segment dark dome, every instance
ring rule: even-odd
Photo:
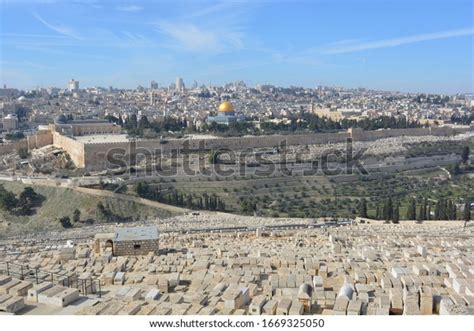
[[[63,114],[61,114],[57,116],[54,121],[57,124],[63,124],[67,122],[67,117]]]

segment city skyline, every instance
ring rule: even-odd
[[[466,1],[402,2],[384,1],[382,7],[374,1],[299,2],[297,7],[290,2],[246,1],[153,2],[145,1],[124,2],[98,1],[16,1],[2,0],[1,83],[11,87],[26,89],[52,86],[65,88],[68,80],[73,78],[81,82],[81,87],[102,86],[106,87],[133,88],[139,85],[148,86],[153,79],[161,86],[167,86],[179,76],[190,85],[195,80],[200,83],[220,85],[228,82],[242,80],[251,85],[268,83],[280,86],[341,86],[349,88],[364,87],[369,89],[452,94],[473,92],[472,63],[472,4]]]

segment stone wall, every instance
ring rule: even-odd
[[[12,153],[17,151],[22,148],[27,148],[28,146],[28,142],[26,138],[15,142],[6,144],[0,144],[0,155],[2,155]]]
[[[222,149],[239,150],[250,148],[267,148],[296,145],[307,145],[337,143],[344,142],[351,137],[354,141],[372,141],[383,138],[407,136],[425,136],[429,135],[442,136],[448,136],[470,131],[468,127],[462,128],[438,127],[433,128],[391,129],[385,130],[365,131],[356,128],[350,129],[346,132],[281,135],[203,139],[170,139],[162,141],[158,139],[138,139],[127,142],[107,143],[90,143],[84,144],[55,132],[53,134],[54,145],[62,148],[70,154],[73,161],[77,167],[94,170],[133,165],[130,160],[140,159],[147,155],[157,155],[161,154],[178,153],[185,151],[205,151]]]
[[[427,128],[419,128],[397,129],[385,129],[369,131],[365,131],[359,128],[352,128],[348,130],[352,137],[354,141],[374,141],[374,140],[392,137],[413,136],[425,136],[429,135],[440,136],[449,136],[467,132],[472,129],[468,127],[460,127],[456,128],[450,127],[429,127]]]
[[[53,145],[56,147],[61,148],[67,152],[70,156],[76,167],[81,168],[85,168],[86,166],[84,148],[84,144],[78,141],[68,137],[62,135],[56,132],[52,132],[53,140]]]
[[[121,162],[123,166],[128,166],[131,159],[136,160],[135,156],[146,155],[166,154],[175,152],[192,151],[205,151],[222,149],[239,150],[250,148],[257,148],[276,147],[296,145],[310,145],[317,144],[338,143],[346,141],[351,136],[346,132],[339,133],[302,134],[286,135],[275,135],[269,136],[247,137],[218,138],[212,139],[194,139],[190,140],[178,139],[170,139],[164,142],[157,139],[147,140],[138,140],[129,142],[109,143],[89,143],[84,146],[86,165],[88,169],[103,169],[107,167],[116,167],[120,164],[116,162],[111,163],[106,157],[114,155],[115,160]]]
[[[114,242],[113,252],[115,256],[125,256],[142,255],[146,255],[150,252],[154,252],[157,256],[159,253],[159,239],[151,240],[128,241],[124,241]]]
[[[40,148],[48,145],[52,145],[53,143],[53,135],[51,131],[47,130],[42,130],[44,131],[39,131],[35,134],[27,137],[26,140],[27,138],[28,149],[31,150],[36,148]]]

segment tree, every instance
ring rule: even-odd
[[[395,223],[399,223],[399,212],[400,204],[398,201],[395,205],[393,212],[393,222]]]
[[[138,125],[137,120],[137,116],[136,114],[132,114],[130,117],[129,121],[128,122],[128,128],[132,129],[136,129]]]
[[[367,218],[367,203],[365,198],[363,198],[360,200],[359,209],[359,216],[363,218]]]
[[[469,146],[464,146],[461,153],[461,160],[463,164],[467,164],[469,161],[470,150]]]
[[[380,209],[379,205],[376,206],[375,219],[379,220],[380,218]]]
[[[77,209],[75,209],[73,213],[73,219],[74,223],[76,223],[80,221],[81,213],[81,211]]]
[[[142,129],[145,128],[149,128],[150,124],[148,119],[144,114],[140,119],[138,123],[138,127]]]
[[[44,198],[44,197],[38,194],[30,187],[25,187],[23,191],[20,193],[19,198],[18,204],[21,208],[21,213],[25,215],[31,214],[32,208],[36,205],[40,203]]]
[[[68,216],[65,216],[61,218],[60,217],[59,221],[63,227],[64,228],[71,228],[72,226],[70,219]]]
[[[471,220],[471,203],[470,201],[466,199],[464,206],[463,217],[464,221],[467,222]]]
[[[423,201],[423,218],[424,220],[428,220],[429,219],[428,214],[428,200],[425,198]]]
[[[423,206],[421,205],[418,210],[418,212],[416,218],[417,221],[422,221],[424,219],[423,216]]]
[[[211,150],[208,158],[208,162],[211,164],[217,164],[219,160],[219,152],[217,151]]]
[[[441,208],[442,202],[440,198],[436,203],[435,210],[435,215],[434,219],[436,220],[440,220],[442,219],[441,212],[442,206]]]
[[[416,218],[416,202],[414,198],[411,198],[409,202],[409,204],[407,210],[406,218],[409,220],[415,220]]]
[[[459,163],[457,163],[453,165],[453,164],[448,165],[446,168],[451,175],[451,176],[455,176],[460,174],[461,173],[461,169]]]
[[[30,155],[30,154],[27,148],[23,147],[18,149],[18,154],[21,159],[27,159]]]
[[[447,203],[446,199],[440,199],[439,201],[440,205],[439,212],[439,219],[442,220],[447,220],[448,218],[447,207]]]
[[[393,202],[391,197],[390,196],[387,200],[386,205],[387,203],[387,216],[386,220],[393,220]]]
[[[13,192],[11,192],[5,189],[3,185],[0,185],[0,206],[1,208],[11,212],[15,208],[16,208],[18,204],[18,200]]]
[[[97,205],[97,212],[99,217],[102,218],[108,218],[109,213],[107,209],[105,207],[101,201],[99,201]]]

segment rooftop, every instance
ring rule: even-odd
[[[80,142],[85,144],[104,143],[111,143],[128,142],[129,140],[126,134],[104,134],[102,135],[93,135],[75,136],[74,139]]]
[[[115,232],[115,242],[125,241],[146,240],[153,240],[158,239],[159,235],[158,232],[158,228],[155,226],[147,226],[143,227],[116,228]]]

